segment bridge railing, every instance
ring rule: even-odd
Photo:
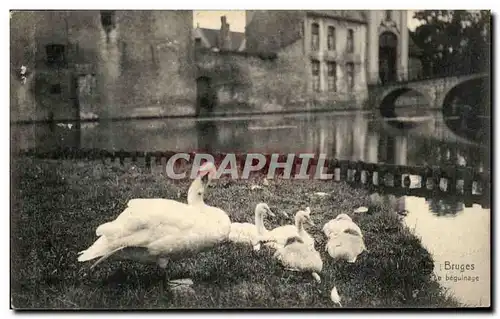
[[[445,70],[437,72],[425,72],[422,68],[418,67],[419,68],[409,68],[407,72],[399,71],[392,75],[384,76],[382,72],[372,73],[368,73],[368,78],[378,78],[378,84],[372,84],[369,86],[383,86],[395,84],[399,84],[409,82],[413,82],[436,79],[441,78],[451,77],[464,76],[481,73],[477,70],[470,68],[449,70]]]
[[[333,174],[333,182],[345,181],[353,187],[368,189],[374,192],[432,198],[449,199],[464,202],[466,207],[470,207],[474,203],[479,204],[486,208],[490,208],[491,175],[489,170],[481,171],[475,168],[451,165],[439,166],[405,166],[380,163],[370,163],[358,161],[339,160],[331,158],[325,160],[323,174]],[[101,161],[104,165],[119,162],[122,166],[129,162],[145,167],[146,171],[151,171],[156,166],[164,167],[169,160],[177,153],[172,151],[162,152],[149,152],[111,151],[99,149],[84,149],[64,148],[46,152],[40,152],[32,149],[17,152],[14,156],[26,156],[47,159],[74,159],[90,161]],[[247,154],[234,154],[240,175],[246,162]],[[300,157],[295,157],[291,171],[291,177],[300,172],[302,161]],[[314,176],[318,163],[318,158],[314,158],[309,161],[307,174]],[[266,156],[266,165],[255,173],[267,175],[271,158],[270,154]],[[219,165],[227,155],[223,153],[212,154],[215,160],[215,164]],[[285,163],[288,155],[280,155],[278,162]],[[177,161],[175,167],[182,166],[182,161]],[[279,168],[275,171],[279,174],[284,170]],[[412,178],[420,181],[416,184],[412,182]],[[190,159],[194,159],[195,153],[190,154]]]

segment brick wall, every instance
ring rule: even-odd
[[[342,94],[335,94],[308,92],[309,60],[303,53],[303,42],[300,40],[280,50],[274,59],[271,54],[263,54],[239,52],[213,52],[209,50],[201,50],[197,52],[198,77],[205,77],[210,79],[213,93],[216,97],[215,106],[212,111],[217,114],[263,112],[270,112],[318,109],[353,108],[353,97]]]
[[[116,56],[118,72],[116,81],[111,70],[105,73],[112,84],[116,83],[113,87],[115,91],[111,105],[113,106],[112,112],[115,116],[129,112],[128,116],[193,114],[195,97],[195,82],[192,64],[192,45],[191,41],[192,17],[192,11],[126,11],[117,13]],[[106,63],[112,70],[115,66],[113,59],[114,52],[112,48],[110,58]],[[106,59],[106,45],[102,44],[102,57]]]
[[[213,111],[217,113],[228,112],[263,112],[284,110],[295,107],[305,107],[306,101],[305,92],[306,84],[303,54],[298,54],[301,50],[301,42],[297,41],[275,55],[271,54],[263,54],[240,52],[214,52],[207,50],[198,51],[197,55],[198,77],[204,76],[210,78],[217,98],[216,106]]]
[[[27,11],[13,12],[10,21],[10,116],[12,120],[19,119],[36,119],[36,105],[33,93],[35,87],[33,79],[36,74],[33,69],[35,62],[36,49],[35,36],[37,21],[39,16],[33,12]],[[20,72],[21,65],[28,66],[28,70],[29,74],[24,84],[21,83]]]

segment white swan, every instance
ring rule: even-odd
[[[297,236],[293,236],[286,239],[284,246],[277,249],[273,256],[275,258],[288,270],[300,272],[310,272],[315,280],[320,283],[321,281],[319,274],[322,270],[323,262],[319,253],[311,245],[304,242],[303,239]]]
[[[329,238],[325,248],[328,253],[332,258],[337,259],[343,259],[350,263],[355,263],[357,258],[360,254],[366,250],[366,247],[363,238],[357,235],[349,233],[343,232],[335,235]]]
[[[260,245],[258,242],[259,237],[266,234],[269,231],[265,228],[264,221],[264,217],[268,216],[275,217],[275,215],[270,209],[266,203],[260,203],[256,205],[254,213],[255,213],[255,224],[249,223],[231,223],[231,229],[229,235],[229,241],[235,243],[239,243],[248,244],[254,247],[254,250],[258,251],[260,249]]]
[[[264,242],[264,246],[269,247],[274,249],[278,249],[284,247],[288,239],[292,237],[296,236],[300,237],[305,244],[310,246],[314,249],[314,238],[305,230],[304,225],[306,223],[314,227],[314,223],[310,217],[310,208],[308,207],[304,210],[300,210],[296,213],[295,218],[295,225],[288,225],[277,227],[269,231],[266,235],[262,236]]]
[[[325,249],[332,258],[337,259],[345,259],[350,263],[354,263],[359,255],[366,249],[362,232],[358,225],[357,226],[347,214],[339,214],[336,218],[331,220],[323,226],[323,231],[328,240],[325,246]]]
[[[171,200],[154,199],[153,204],[147,206],[146,211],[143,204],[138,202],[128,207],[113,221],[101,225],[96,229],[96,233],[99,237],[94,244],[87,249],[79,253],[78,261],[83,262],[100,257],[100,259],[92,265],[91,269],[110,256],[120,251],[120,257],[145,262],[155,261],[162,269],[166,268],[169,260],[184,258],[203,250],[212,248],[218,244],[228,239],[231,223],[227,214],[220,209],[204,204],[203,197],[206,184],[204,183],[206,174],[192,183],[188,193],[193,204],[187,204]]]
[[[325,235],[329,238],[343,232],[347,232],[363,237],[362,231],[357,224],[353,222],[351,218],[346,214],[339,214],[336,218],[331,220],[325,224],[322,230]]]

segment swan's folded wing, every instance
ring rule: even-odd
[[[193,207],[185,203],[173,200],[167,199],[155,198],[147,199],[139,198],[130,200],[127,204],[127,208],[131,208],[135,212],[143,214],[146,213],[161,213],[166,211],[171,212],[177,212],[181,213],[185,211],[193,210]]]
[[[343,232],[345,232],[362,237],[363,237],[362,232],[358,225],[351,221],[341,220],[332,220],[330,221],[324,225],[323,230],[326,236],[331,237],[339,234]]]
[[[184,221],[186,222],[175,225],[161,225],[157,227],[154,236],[155,240],[150,242],[147,246],[149,252],[153,255],[165,254],[188,253],[191,251],[195,251],[205,246],[209,246],[211,243],[210,233],[207,233],[205,228],[199,226],[207,224],[202,221],[192,222]]]
[[[333,236],[343,231],[342,226],[342,225],[339,221],[335,220],[330,220],[329,222],[325,224],[322,230],[324,234],[328,237]]]
[[[248,242],[257,243],[259,236],[256,226],[254,224],[246,223],[232,223],[230,228],[229,239],[232,242]]]
[[[188,204],[173,200],[168,199],[156,198],[136,198],[128,201],[126,208],[113,222],[118,221],[122,222],[125,220],[133,218],[136,216],[148,214],[149,215],[162,214],[165,212],[182,212],[185,210],[192,210],[193,207],[188,205]]]
[[[298,269],[304,271],[321,271],[323,264],[320,254],[316,250],[312,249],[307,245],[303,243],[294,243],[279,250],[279,253],[275,255],[281,263],[285,266],[294,269]]]
[[[173,205],[180,204],[187,205],[186,203],[182,203],[174,200],[161,198],[136,198],[129,200],[127,203],[127,207],[146,207],[150,206],[153,207],[158,206]]]
[[[331,238],[327,244],[327,245],[333,249],[339,248],[343,250],[341,251],[349,252],[349,254],[353,254],[358,255],[363,251],[365,247],[363,239],[360,236],[347,233],[344,232],[336,236]]]
[[[104,235],[111,239],[115,239],[126,237],[134,234],[138,232],[144,233],[149,231],[153,233],[157,233],[159,228],[163,227],[164,231],[171,232],[176,232],[186,230],[193,226],[200,214],[199,210],[191,207],[185,207],[181,210],[175,210],[173,206],[168,209],[159,207],[146,211],[133,207],[129,207],[120,215],[120,219],[101,225],[96,231],[99,236]]]
[[[300,236],[298,233],[297,228],[293,225],[284,225],[286,226],[282,226],[272,229],[274,230],[269,231],[264,238],[269,239],[273,239],[277,241],[279,243],[283,245],[285,244],[288,238],[296,236]]]

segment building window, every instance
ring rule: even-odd
[[[196,49],[201,48],[201,38],[195,38],[195,47]]]
[[[51,94],[60,94],[61,92],[61,85],[59,84],[55,84],[51,86],[50,91]]]
[[[336,84],[337,80],[336,71],[337,71],[337,67],[335,62],[328,62],[328,91],[332,92],[336,92],[337,88]]]
[[[65,46],[63,45],[55,44],[51,44],[46,46],[46,48],[47,64],[51,66],[61,66],[65,65],[66,61],[65,52]]]
[[[101,20],[101,24],[106,31],[108,32],[113,29],[114,29],[116,25],[115,18],[115,11],[111,10],[102,10],[100,13]]]
[[[392,10],[385,10],[385,20],[387,21],[391,21],[392,19]]]
[[[311,62],[312,76],[312,85],[313,91],[318,92],[320,91],[320,62],[316,60],[312,60]]]
[[[329,26],[328,29],[327,45],[329,51],[333,51],[336,49],[335,38],[335,28],[331,26]]]
[[[349,53],[353,53],[354,51],[354,31],[352,29],[348,29],[347,40],[347,52]]]
[[[110,32],[116,27],[115,12],[116,11],[108,10],[104,10],[100,12],[101,22],[101,24],[106,33],[106,42],[109,43],[110,41]]]
[[[352,92],[354,88],[354,64],[352,63],[347,63],[346,65],[347,81],[347,85],[349,92]]]
[[[314,52],[315,51],[319,50],[319,26],[317,23],[313,23],[311,27],[312,27],[311,34],[312,34],[311,41],[311,48]]]
[[[82,75],[78,77],[78,84],[79,94],[83,96],[88,96],[92,95],[96,93],[96,79],[95,75],[91,74],[86,74],[88,75]]]

